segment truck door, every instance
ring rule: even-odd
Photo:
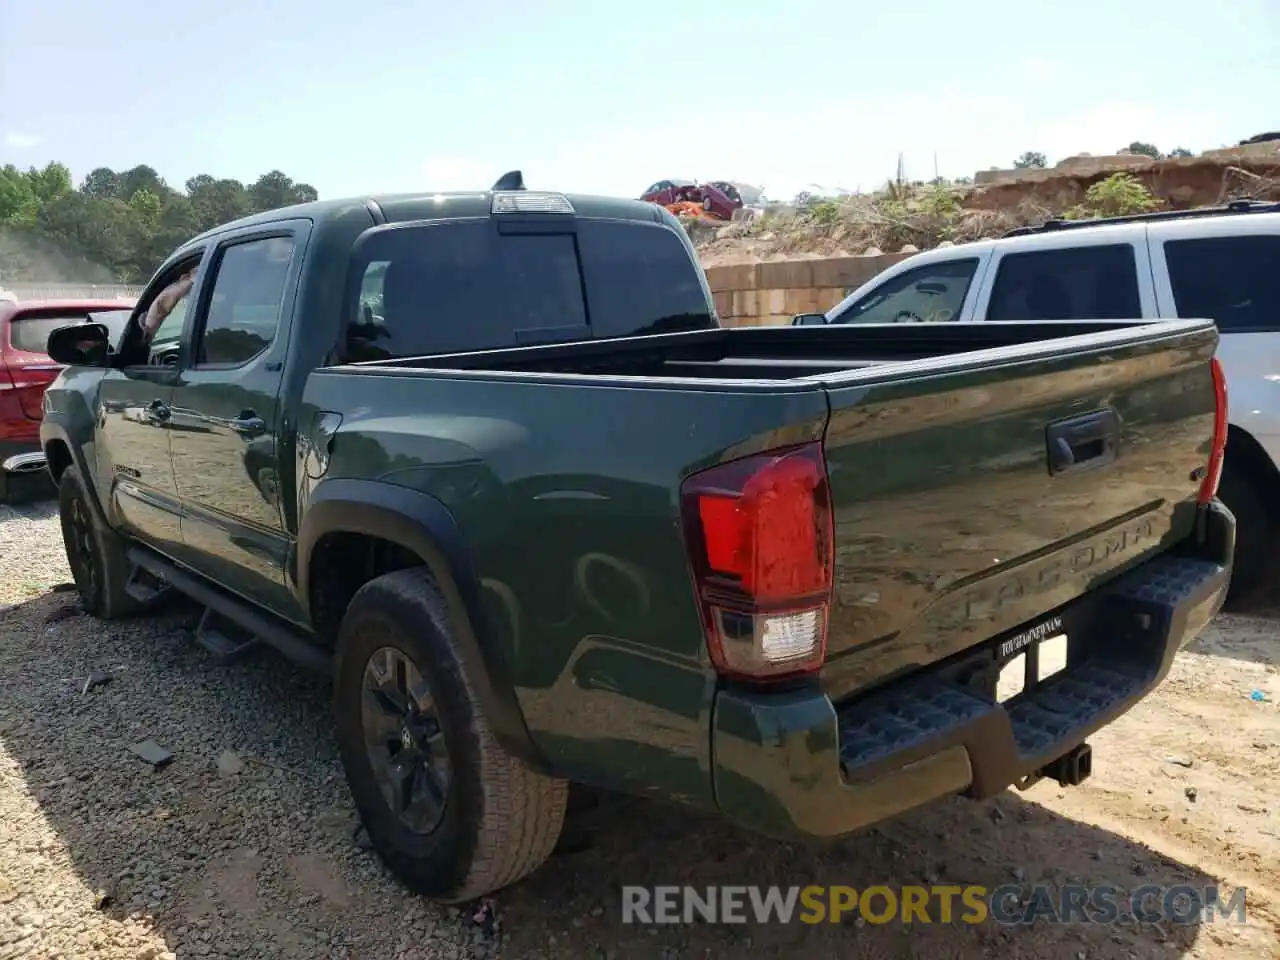
[[[162,270],[143,294],[130,321],[129,332],[122,346],[123,365],[105,372],[99,390],[98,431],[98,474],[104,499],[109,503],[120,526],[142,541],[171,556],[182,548],[180,510],[171,457],[170,416],[179,347],[191,317],[190,304],[198,292],[199,284],[180,300],[147,344],[136,334],[138,324],[160,292],[188,271],[200,267],[203,251],[195,250]]]
[[[173,389],[170,432],[176,488],[182,507],[183,562],[247,599],[285,616],[296,615],[296,606],[285,586],[284,572],[289,543],[282,520],[279,484],[281,457],[291,456],[290,435],[280,395],[297,281],[309,224],[301,221],[284,221],[252,227],[225,237],[211,250],[183,362]]]

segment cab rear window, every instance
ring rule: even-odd
[[[667,228],[646,222],[577,219],[566,232],[500,232],[492,219],[478,219],[381,230],[368,235],[357,248],[347,320],[347,361],[360,362],[560,341],[709,328],[717,325],[698,268],[680,238]]]

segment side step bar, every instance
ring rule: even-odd
[[[197,641],[223,663],[241,654],[250,646],[259,641],[272,647],[299,666],[318,673],[328,674],[333,669],[330,654],[312,641],[301,631],[275,620],[246,602],[211,585],[167,560],[139,547],[132,547],[127,552],[128,559],[139,568],[207,607],[196,634]],[[211,613],[225,619],[249,634],[252,639],[246,641],[233,639],[220,629],[216,618],[211,618]]]

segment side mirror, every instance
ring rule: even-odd
[[[108,327],[100,323],[83,323],[58,328],[48,336],[46,352],[55,363],[71,366],[103,366],[109,352],[111,337]]]
[[[825,314],[817,313],[808,313],[794,316],[791,323],[796,326],[813,325],[826,325],[826,318]]]

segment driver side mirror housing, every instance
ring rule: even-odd
[[[48,337],[46,352],[54,362],[69,366],[103,366],[110,351],[111,337],[108,327],[103,324],[90,322],[61,327],[53,331]]]
[[[826,325],[826,315],[821,313],[806,313],[795,315],[790,324],[795,326],[816,325]]]

